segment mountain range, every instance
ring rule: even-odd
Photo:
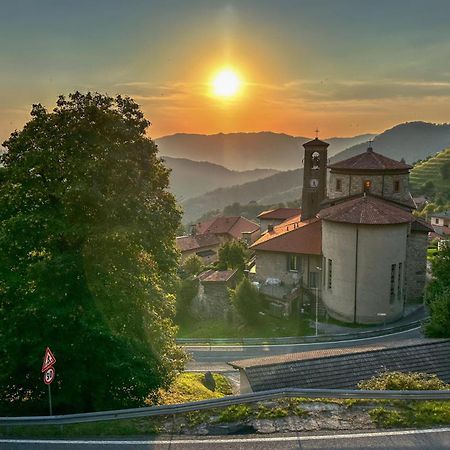
[[[252,170],[256,168],[266,168],[280,170],[288,170],[299,167],[302,163],[302,144],[307,142],[310,138],[270,132],[260,132],[256,133],[237,133],[208,135],[192,134],[176,134],[155,139],[161,154],[169,157],[180,158],[185,158],[195,161],[208,161],[235,170]],[[375,135],[365,134],[348,138],[331,138],[326,141],[330,143],[329,155],[332,156],[354,145],[366,142]]]
[[[278,173],[265,178],[239,185],[226,188],[220,188],[182,202],[184,213],[183,221],[186,223],[197,220],[202,214],[214,209],[222,209],[226,206],[235,202],[243,204],[253,201],[263,204],[270,204],[300,199],[303,174],[303,169],[297,164],[298,169]],[[382,133],[374,138],[372,145],[375,151],[391,158],[399,160],[403,157],[409,164],[433,154],[450,145],[450,124],[444,124],[440,125],[422,122],[410,122],[398,125]],[[330,162],[346,159],[366,150],[368,144],[362,143],[351,147],[331,157]]]

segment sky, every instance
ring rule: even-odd
[[[129,95],[139,103],[151,125],[149,135],[153,137],[182,132],[207,134],[266,130],[294,135],[312,136],[318,126],[321,137],[351,136],[368,132],[380,132],[404,121],[450,122],[450,1],[446,0],[216,0],[0,0],[0,143],[28,121],[32,103],[40,103],[51,109],[59,95],[79,90]],[[211,94],[211,80],[221,67],[232,67],[243,82],[239,94],[227,100]]]

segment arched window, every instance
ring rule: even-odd
[[[312,155],[311,162],[311,168],[315,170],[319,169],[320,161],[320,156],[318,152],[314,152]]]

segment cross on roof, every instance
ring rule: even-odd
[[[319,134],[319,130],[317,127],[315,131],[316,137],[317,140]]]

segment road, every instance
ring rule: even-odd
[[[187,371],[197,370],[198,371],[230,371],[230,366],[226,363],[230,361],[269,356],[313,350],[333,348],[352,347],[379,343],[417,338],[423,337],[419,328],[414,330],[400,332],[385,336],[343,341],[316,343],[280,345],[220,346],[186,346],[185,348],[192,358],[188,363],[186,367]]]
[[[200,450],[204,449],[225,450],[248,450],[252,449],[263,450],[296,450],[313,449],[342,450],[346,449],[399,450],[411,450],[415,449],[432,450],[450,450],[450,428],[437,429],[392,431],[382,431],[366,433],[312,434],[282,434],[215,437],[205,437],[201,438],[191,437],[182,438],[178,436],[172,439],[165,437],[161,437],[154,440],[138,439],[97,440],[93,439],[64,440],[14,440],[0,439],[0,450],[75,450],[79,449],[100,450],[117,450],[125,448],[129,450]]]

